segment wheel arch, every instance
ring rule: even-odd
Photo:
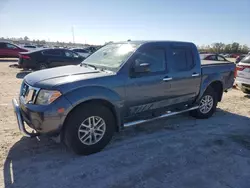
[[[63,133],[63,131],[65,127],[67,120],[73,112],[74,111],[80,108],[81,106],[92,103],[95,104],[102,105],[108,108],[112,113],[114,117],[116,124],[116,132],[119,132],[121,128],[121,120],[120,115],[114,104],[113,104],[109,101],[105,99],[97,98],[92,98],[94,99],[89,99],[81,102],[72,107],[67,113],[67,114],[62,124],[62,125],[61,129]]]
[[[218,101],[219,103],[222,99],[223,93],[223,82],[220,80],[216,80],[212,81],[206,84],[206,86],[202,88],[202,91],[199,96],[199,100],[201,98],[208,88],[211,88],[216,92]]]

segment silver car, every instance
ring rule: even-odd
[[[245,93],[250,94],[250,54],[240,61],[236,67],[236,79],[235,81],[238,87]]]

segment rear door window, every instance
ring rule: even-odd
[[[195,65],[193,57],[192,52],[190,49],[186,48],[175,48],[171,49],[171,56],[172,61],[169,69],[174,72],[187,71],[191,70],[194,66]]]

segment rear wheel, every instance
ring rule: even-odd
[[[76,153],[79,154],[87,155],[101,151],[111,140],[115,129],[115,121],[112,112],[105,106],[94,104],[88,103],[90,104],[85,104],[78,107],[70,114],[66,121],[63,138],[66,145]]]
[[[205,119],[211,117],[214,113],[216,109],[218,101],[216,92],[210,87],[204,92],[204,93],[200,100],[199,104],[199,108],[190,112],[190,115],[197,118],[201,119]]]

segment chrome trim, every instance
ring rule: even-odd
[[[163,78],[163,81],[169,81],[173,79],[174,78]]]
[[[198,74],[192,74],[192,77],[197,77],[201,74],[196,73]]]
[[[35,104],[36,99],[38,94],[40,90],[40,88],[35,87],[31,86],[27,83],[24,81],[23,81],[20,92],[20,97],[21,97],[25,100],[22,100],[26,103],[24,104],[31,103]],[[25,95],[24,97],[22,92],[23,90],[24,84],[28,86],[27,90],[26,91]],[[31,99],[30,101],[29,99],[27,100],[28,95],[31,90],[33,90],[35,93],[32,94]]]
[[[12,103],[14,110],[16,116],[19,129],[22,134],[27,137],[32,137],[39,136],[39,133],[29,133],[25,128],[24,122],[22,117],[19,105],[16,99],[12,99]]]
[[[163,118],[168,117],[179,114],[190,111],[194,110],[199,108],[199,106],[196,106],[194,107],[180,111],[176,112],[170,112],[160,116],[152,118],[152,119],[145,120],[141,120],[130,122],[124,124],[124,127],[134,126],[135,125],[144,123],[149,122]]]

